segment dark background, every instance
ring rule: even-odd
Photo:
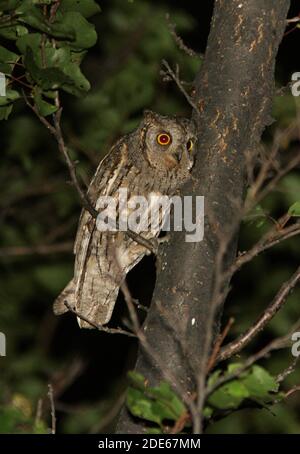
[[[72,276],[73,258],[69,243],[74,240],[80,208],[74,189],[68,184],[68,173],[53,140],[35,117],[19,102],[12,117],[0,125],[1,152],[0,185],[1,194],[0,211],[1,272],[0,277],[0,330],[7,335],[7,357],[0,359],[0,432],[31,432],[39,400],[42,400],[42,419],[49,425],[49,402],[47,396],[47,383],[53,383],[58,420],[58,431],[65,433],[107,432],[111,429],[120,406],[126,383],[126,371],[134,366],[136,342],[125,337],[79,329],[74,316],[53,317],[51,306],[54,299]],[[91,91],[83,100],[64,95],[63,128],[73,159],[79,161],[78,170],[83,180],[88,182],[97,164],[117,138],[137,125],[143,109],[148,108],[164,113],[190,115],[190,109],[174,85],[164,83],[160,74],[161,61],[164,57],[171,64],[179,63],[183,79],[191,83],[199,66],[199,59],[190,57],[179,50],[168,29],[165,15],[167,11],[186,44],[200,54],[204,52],[208,35],[213,1],[136,1],[111,0],[99,2],[103,12],[93,19],[99,36],[98,43],[88,54],[82,69],[92,85]],[[270,301],[280,286],[296,267],[300,248],[298,239],[294,238],[258,257],[234,278],[224,317],[234,316],[236,320],[228,339],[234,337],[249,325]],[[296,394],[283,404],[275,406],[273,414],[267,410],[246,410],[228,417],[208,428],[209,432],[243,432],[300,433],[300,399]],[[275,217],[284,213],[300,194],[299,169],[284,177],[277,189],[261,204],[269,216]],[[288,83],[293,72],[300,70],[299,59],[300,29],[285,35],[279,51],[276,69],[277,87]],[[299,291],[294,291],[284,309],[248,349],[246,353],[255,351],[276,336],[286,334],[299,315]],[[129,284],[132,294],[144,304],[149,304],[155,280],[155,260],[149,256],[129,274]],[[287,127],[295,116],[295,101],[288,93],[282,97],[275,97],[273,115],[277,122],[268,128],[264,136],[265,143],[270,144],[276,131]],[[254,218],[242,225],[239,249],[244,250],[256,241],[271,224],[267,217],[262,224]],[[277,373],[291,362],[291,353],[286,349],[263,363],[272,372]],[[66,253],[36,254],[33,249],[24,254],[23,246],[58,244],[65,244]],[[124,303],[120,296],[111,326],[118,326],[127,315]],[[300,144],[297,137],[281,149],[283,155]],[[300,8],[299,1],[294,0],[288,17],[298,15]],[[297,382],[299,370],[290,379],[290,385]],[[24,415],[21,424],[15,413],[15,408]]]

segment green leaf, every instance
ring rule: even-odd
[[[153,401],[144,395],[145,394],[141,391],[133,388],[129,388],[127,392],[127,398],[126,402],[129,409],[131,413],[135,416],[152,422],[156,422],[157,424],[162,425],[162,422],[165,416],[164,409],[157,407]]]
[[[249,392],[250,397],[254,399],[255,398],[263,399],[266,402],[268,402],[272,396],[270,394],[278,391],[279,386],[275,379],[263,368],[257,365],[254,365],[246,376],[241,380],[246,387]]]
[[[18,16],[18,20],[27,24],[34,28],[47,32],[51,30],[51,26],[47,23],[45,18],[41,9],[36,6],[32,0],[23,0],[20,6],[15,11]]]
[[[154,428],[149,428],[146,433],[149,434],[162,434],[164,433],[161,429],[157,427],[152,427]]]
[[[28,33],[28,29],[25,27],[21,25],[10,25],[8,26],[4,26],[0,27],[0,36],[4,37],[5,39],[12,40],[16,40],[20,37]]]
[[[213,409],[211,407],[208,406],[204,407],[203,412],[204,419],[205,418],[209,419],[212,415],[213,413]]]
[[[60,69],[56,68],[45,68],[43,69],[39,68],[35,61],[34,56],[32,49],[28,48],[26,51],[24,61],[26,68],[29,72],[33,80],[42,88],[46,90],[53,90],[68,84],[72,84],[72,80],[63,73]]]
[[[127,374],[131,384],[135,387],[140,389],[143,390],[145,389],[146,385],[145,377],[141,374],[137,372],[133,371],[129,371],[128,374]]]
[[[297,201],[289,207],[288,214],[291,216],[295,217],[299,217],[300,215],[300,201]]]
[[[14,67],[14,64],[19,60],[20,56],[13,52],[12,52],[1,46],[0,47],[0,71],[7,74],[11,74],[12,71]]]
[[[178,397],[176,393],[175,394],[170,385],[166,382],[161,382],[159,386],[154,388],[150,388],[149,395],[161,402],[169,409],[170,414],[172,413],[172,419],[176,420],[180,418],[180,417],[185,411],[185,407],[181,400]]]
[[[209,398],[208,401],[209,404],[219,409],[230,409],[237,408],[245,398],[249,397],[249,392],[246,387],[243,383],[237,380],[232,381],[227,383],[222,386],[214,392],[212,394]]]
[[[61,4],[59,8],[59,12],[60,11],[63,13],[73,11],[77,12],[81,14],[86,18],[88,18],[102,11],[99,5],[93,0],[64,0]]]
[[[43,58],[40,50],[42,43],[42,35],[39,33],[33,33],[25,36],[17,41],[17,46],[25,56],[24,63],[32,78],[37,84],[37,85],[45,90],[52,90],[60,88],[76,96],[80,96],[90,89],[90,84],[81,71],[78,63],[82,60],[84,53],[75,53],[67,46],[57,49],[52,47],[50,41],[44,42],[44,47]]]
[[[155,387],[149,387],[145,385],[145,378],[140,374],[134,372],[130,372],[129,376],[132,386],[129,387],[127,395],[127,405],[132,414],[138,417],[159,424],[162,428],[164,420],[168,420],[177,421],[186,410],[184,405],[172,389],[169,384],[165,382],[161,382],[159,386]]]
[[[36,57],[36,59],[41,65],[41,54],[40,49],[41,51],[42,35],[39,33],[31,33],[24,35],[17,40],[16,45],[19,50],[22,54],[25,54],[27,49],[28,48],[32,49]]]
[[[36,92],[34,95],[34,100],[36,105],[38,109],[39,114],[43,116],[47,116],[52,114],[57,111],[58,107],[44,100],[42,95],[40,92]]]
[[[55,16],[55,20],[51,23],[44,17],[41,9],[33,5],[32,0],[25,0],[19,8],[16,11],[20,16],[18,20],[42,32],[59,39],[67,40],[70,46],[75,49],[86,49],[91,47],[97,42],[97,34],[94,25],[89,23],[83,15],[75,11],[70,11],[62,13],[58,10]]]
[[[236,363],[232,363],[228,364],[227,368],[226,375],[229,375],[234,373],[243,367],[243,363],[237,362]]]
[[[208,379],[208,387],[209,387],[213,386],[218,379],[221,374],[221,370],[219,369],[216,370],[210,374],[209,378]]]
[[[72,48],[77,49],[87,49],[95,45],[97,38],[97,34],[94,25],[89,23],[80,13],[76,12],[68,12],[58,15],[57,13],[57,18],[51,27],[51,33],[55,36],[63,36],[67,32],[72,37],[68,43]]]
[[[6,106],[12,103],[19,98],[20,98],[20,94],[17,91],[8,89],[6,95],[7,96],[0,96],[0,106]]]
[[[239,377],[232,380],[219,387],[217,390],[212,393],[207,402],[212,406],[219,409],[231,409],[236,408],[241,404],[244,399],[251,399],[262,404],[270,403],[272,400],[272,393],[277,393],[279,387],[275,379],[263,368],[257,365],[253,365],[250,369],[241,373]],[[242,363],[232,363],[228,365],[224,378],[237,371],[242,367]],[[220,372],[218,369],[215,374]]]
[[[256,205],[244,219],[244,222],[248,222],[250,224],[254,223],[257,228],[259,228],[263,226],[267,223],[269,219],[265,210],[259,203],[258,205]]]

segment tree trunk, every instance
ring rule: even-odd
[[[213,340],[216,333],[216,324],[211,315],[212,300],[215,286],[220,234],[231,228],[233,219],[237,219],[237,212],[243,201],[246,187],[246,153],[255,153],[265,126],[270,123],[270,112],[274,87],[274,70],[276,54],[285,28],[285,21],[289,5],[289,0],[216,0],[204,62],[195,82],[196,100],[201,116],[195,116],[198,127],[198,143],[197,158],[192,181],[184,190],[184,195],[205,195],[205,233],[203,241],[195,243],[185,242],[185,232],[173,232],[169,243],[162,247],[158,259],[157,280],[152,302],[143,329],[154,355],[150,355],[141,348],[138,355],[136,369],[146,377],[150,385],[154,385],[171,373],[174,388],[180,387],[189,394],[196,391],[196,377],[205,377],[206,360],[204,348],[208,339]],[[118,425],[118,433],[143,433],[143,426],[135,420],[123,408]],[[236,241],[232,240],[228,246],[225,257],[225,267],[232,262],[236,253]],[[155,359],[159,357],[159,365]]]

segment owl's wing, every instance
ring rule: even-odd
[[[143,257],[147,253],[147,249],[126,236],[125,232],[100,232],[96,226],[96,220],[84,209],[81,215],[74,250],[75,256],[75,264],[74,277],[55,302],[54,310],[57,315],[66,311],[65,301],[75,308],[78,313],[94,323],[102,325],[108,323],[111,317],[121,283],[127,274]],[[128,187],[129,193],[137,184],[134,180],[131,164],[128,165],[126,141],[116,146],[108,156],[99,165],[88,191],[89,197],[95,207],[100,195],[111,195],[116,197],[117,190],[124,181],[124,175],[132,175],[126,182],[133,187]],[[142,233],[144,237],[150,239],[159,234],[160,225],[156,225]],[[90,324],[82,319],[78,319],[79,325],[85,328],[93,328]],[[150,213],[146,210],[143,214],[148,219]]]
[[[80,278],[76,292],[76,301],[75,306],[78,313],[83,314],[89,320],[102,325],[108,323],[111,317],[122,281],[124,280],[127,274],[148,252],[145,247],[129,238],[124,232],[113,233],[109,232],[101,233],[94,227],[85,256],[85,266]],[[140,225],[148,225],[146,232],[139,232],[147,239],[152,239],[158,235],[164,222],[166,212],[161,209],[157,220],[149,224],[151,211],[156,199],[150,196],[160,196],[160,193],[150,193],[148,196],[148,202],[147,207],[141,215]],[[79,320],[79,326],[86,328],[92,328],[89,324],[82,320]],[[130,213],[130,195],[126,209],[128,216]]]
[[[85,276],[88,276],[87,267],[90,273],[92,269],[92,259],[89,251],[96,249],[92,245],[92,241],[94,236],[94,244],[98,237],[95,227],[95,221],[89,212],[83,209],[81,213],[74,246],[75,262],[74,277],[56,299],[53,305],[53,310],[56,315],[60,315],[68,311],[65,301],[72,307],[79,307],[78,298],[80,291],[80,287],[85,281]],[[94,207],[100,195],[110,195],[113,191],[116,185],[122,176],[122,169],[126,162],[127,158],[127,147],[125,137],[115,144],[115,145],[99,164],[90,184],[88,191],[88,197]],[[87,279],[85,286],[93,284],[93,280]],[[90,291],[94,291],[92,286]]]

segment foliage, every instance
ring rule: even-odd
[[[54,1],[38,1],[26,0],[22,1],[2,2],[2,11],[0,25],[0,36],[14,42],[14,53],[1,45],[0,52],[0,66],[9,80],[11,86],[15,80],[22,81],[22,85],[29,90],[28,96],[33,97],[37,104],[41,115],[46,116],[56,111],[58,107],[53,103],[54,90],[60,89],[78,96],[90,90],[90,84],[81,71],[80,65],[87,49],[96,44],[97,36],[94,26],[86,19],[100,11],[99,6],[92,0],[75,2],[64,0],[58,4]],[[21,95],[20,91],[9,90],[4,101],[2,99],[0,118],[7,119],[12,110],[12,105]]]
[[[176,422],[186,411],[185,405],[175,393],[167,382],[161,382],[159,386],[155,387],[149,387],[145,378],[141,374],[134,372],[129,372],[130,385],[127,392],[127,406],[132,414],[135,416],[157,424],[162,431],[165,421],[171,421]]]
[[[30,401],[20,394],[15,394],[12,398],[10,405],[0,406],[0,433],[5,434],[26,434],[30,433],[35,434],[45,434],[50,433],[50,431],[42,420],[34,417]]]
[[[281,397],[276,379],[264,368],[256,364],[243,371],[243,363],[229,363],[225,371],[217,369],[208,377],[208,388],[217,387],[208,397],[204,411],[204,417],[211,423],[215,418],[219,419],[226,416],[230,412],[249,407],[266,408],[279,401]],[[185,421],[180,429],[185,432],[191,428],[191,418],[185,405],[167,382],[162,382],[156,387],[150,387],[147,383],[147,378],[136,372],[130,372],[126,404],[132,415],[143,420],[148,424],[156,422],[157,426],[146,426],[150,433],[167,433],[181,420]],[[217,383],[220,378],[229,380],[218,386]],[[236,372],[237,376],[232,377]]]

